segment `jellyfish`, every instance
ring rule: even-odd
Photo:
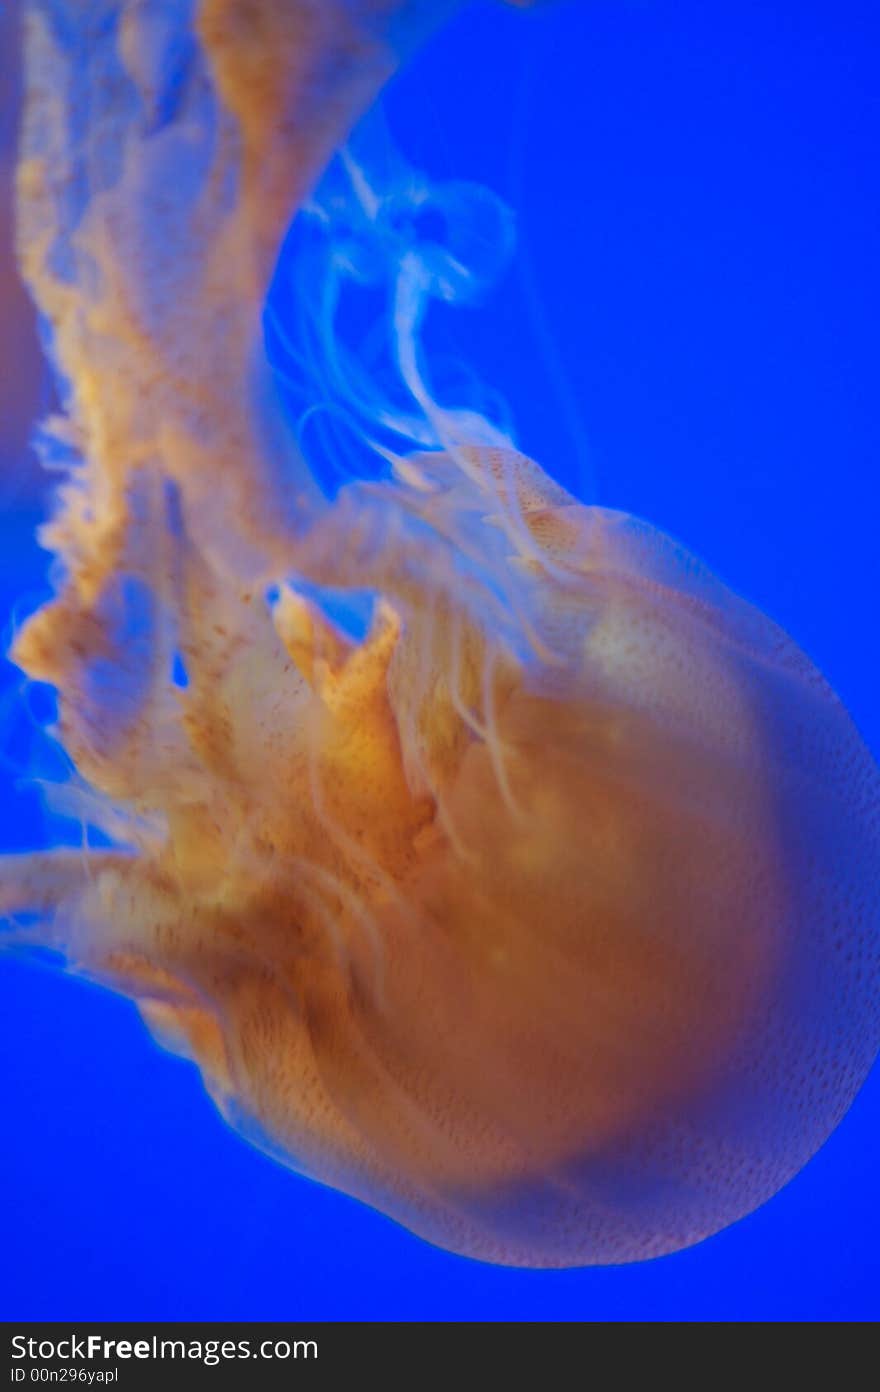
[[[0,897],[11,939],[60,951],[70,968],[133,998],[158,1042],[195,1062],[218,1109],[247,1139],[295,1171],[360,1199],[441,1248],[495,1263],[539,1267],[617,1263],[658,1256],[697,1242],[757,1208],[798,1172],[844,1116],[880,1044],[880,778],[844,706],[795,642],[678,544],[644,521],[577,500],[477,410],[440,405],[419,340],[427,303],[468,292],[467,244],[478,249],[504,222],[490,198],[460,187],[440,197],[447,239],[417,238],[353,157],[342,164],[359,213],[320,265],[311,326],[330,336],[339,277],[371,275],[377,240],[391,249],[396,364],[404,393],[370,411],[365,364],[349,362],[347,418],[376,443],[383,468],[323,482],[302,451],[270,359],[263,305],[292,216],[327,220],[335,195],[317,196],[319,173],[410,48],[455,6],[423,0],[25,0],[27,97],[18,177],[20,266],[49,333],[62,407],[43,430],[69,461],[41,542],[55,556],[54,593],[18,630],[12,655],[29,679],[56,687],[73,791],[102,842],[3,858]],[[308,364],[292,352],[287,368],[308,396]],[[349,595],[357,621],[340,618],[329,598]]]

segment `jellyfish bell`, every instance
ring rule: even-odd
[[[0,909],[31,915],[17,937],[63,949],[71,967],[133,996],[158,1040],[196,1061],[221,1112],[250,1139],[298,1171],[366,1201],[442,1247],[494,1262],[538,1266],[617,1262],[659,1255],[697,1241],[757,1207],[806,1162],[844,1114],[878,1050],[880,779],[841,702],[788,637],[648,523],[580,503],[469,413],[439,408],[418,357],[419,294],[452,294],[462,275],[437,249],[402,256],[395,301],[400,371],[422,425],[412,450],[389,451],[387,474],[322,495],[273,414],[272,395],[254,386],[263,296],[288,213],[365,95],[344,64],[319,62],[329,40],[310,5],[248,5],[256,25],[241,38],[242,6],[211,0],[194,9],[143,3],[123,9],[153,36],[137,53],[111,0],[100,15],[30,4],[30,96],[20,180],[23,270],[51,326],[84,464],[67,483],[43,538],[64,563],[56,593],[19,631],[13,655],[28,674],[60,689],[60,733],[113,847],[2,859]],[[369,596],[365,633],[335,623],[322,597],[328,587]],[[81,81],[91,84],[91,144],[71,120]],[[330,71],[340,80],[315,116],[313,75]],[[408,8],[337,6],[359,22]]]
[[[456,659],[443,650],[451,635],[419,621],[440,599],[427,596],[444,567],[435,557],[414,600],[388,586],[404,624],[386,620],[355,654],[312,667],[320,728],[311,804],[343,860],[308,869],[333,923],[315,932],[301,967],[279,972],[268,929],[310,918],[292,905],[305,882],[274,891],[260,953],[248,971],[215,934],[209,980],[224,982],[219,1009],[199,965],[199,992],[212,1003],[198,1027],[213,1039],[219,1104],[248,1135],[301,1170],[371,1202],[432,1241],[470,1255],[513,1264],[562,1265],[647,1258],[694,1242],[755,1208],[799,1169],[841,1118],[877,1049],[877,773],[841,705],[792,642],[656,531],[620,515],[558,503],[524,513],[550,564],[528,557],[551,661],[529,661],[492,651],[491,629],[461,623]],[[279,627],[304,668],[301,615]]]

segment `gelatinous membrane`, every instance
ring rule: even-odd
[[[64,567],[55,595],[20,631],[15,660],[61,692],[60,736],[117,849],[32,855],[2,862],[1,906],[38,918],[21,936],[63,948],[72,967],[134,996],[158,1039],[195,1059],[218,1106],[238,1129],[295,1169],[364,1199],[436,1243],[492,1261],[532,1265],[615,1262],[661,1254],[696,1241],[758,1206],[805,1163],[846,1111],[878,1048],[878,773],[839,700],[789,638],[648,524],[577,502],[470,413],[440,410],[426,386],[416,338],[423,294],[446,293],[455,260],[401,249],[395,292],[398,360],[414,419],[421,452],[385,450],[385,475],[319,489],[296,449],[262,345],[260,311],[288,216],[432,7],[424,4],[120,3],[34,0],[28,7],[29,96],[20,177],[22,267],[51,329],[68,410],[52,428],[79,455],[43,536]],[[329,618],[322,586],[370,596],[367,633],[353,636]]]

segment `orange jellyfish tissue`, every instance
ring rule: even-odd
[[[160,1041],[197,1061],[210,1094],[233,1126],[292,1168],[368,1202],[434,1243],[487,1261],[533,1266],[611,1263],[656,1256],[698,1241],[760,1205],[801,1168],[844,1115],[880,1042],[880,778],[835,693],[785,634],[650,524],[576,501],[530,460],[468,428],[468,414],[440,413],[423,448],[393,458],[385,477],[349,482],[328,500],[299,459],[266,360],[260,315],[283,235],[327,161],[411,46],[456,5],[400,0],[25,0],[25,111],[18,177],[20,268],[49,330],[66,409],[48,426],[75,456],[41,540],[57,557],[56,591],[18,632],[13,657],[27,675],[59,690],[59,737],[112,848],[34,853],[0,862],[0,909],[27,916],[17,935],[62,950],[71,968],[131,995]],[[330,618],[319,587],[370,593],[371,623],[355,635]]]

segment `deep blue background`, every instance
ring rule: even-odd
[[[434,172],[484,180],[516,205],[525,256],[482,311],[462,310],[461,335],[480,370],[506,391],[526,445],[563,478],[594,476],[602,500],[648,516],[702,554],[726,579],[784,624],[833,680],[875,750],[880,749],[877,355],[878,295],[877,67],[880,26],[874,4],[839,0],[585,0],[524,15],[476,4],[431,45],[389,94],[390,119],[407,154]],[[10,959],[0,960],[0,1318],[871,1319],[880,1315],[880,1206],[877,1199],[880,1084],[876,1069],[848,1118],[803,1174],[761,1211],[698,1248],[645,1266],[538,1274],[494,1269],[436,1251],[360,1205],[288,1174],[242,1144],[211,1110],[193,1070],[156,1050],[129,1004],[57,974]],[[41,558],[28,541],[31,520],[20,502],[0,527],[3,600],[8,603],[40,582]],[[0,826],[4,846],[25,844],[37,828],[33,798],[4,789]]]

